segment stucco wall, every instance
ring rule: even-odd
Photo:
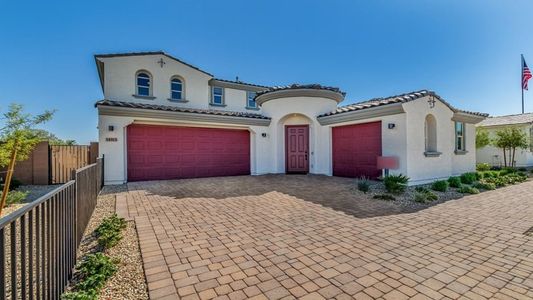
[[[224,87],[225,106],[210,106],[211,88],[209,81],[212,77],[193,68],[162,55],[147,55],[145,56],[135,56],[100,58],[104,63],[104,97],[109,100],[126,101],[141,103],[192,108],[256,112],[255,110],[246,110],[247,95],[245,90],[235,89]],[[155,99],[145,99],[132,96],[136,93],[136,80],[135,76],[138,70],[147,70],[152,76],[152,92]],[[186,103],[170,101],[170,81],[172,77],[177,75],[183,78]],[[162,69],[158,63],[161,58],[166,62]]]
[[[271,100],[264,103],[262,108],[265,115],[271,117],[269,144],[264,150],[272,153],[270,167],[263,169],[258,169],[258,173],[285,173],[285,125],[309,125],[309,172],[315,174],[331,174],[328,162],[330,159],[330,139],[331,131],[326,127],[321,126],[316,119],[317,115],[332,111],[336,108],[337,103],[333,100],[324,98],[312,97],[288,97]]]
[[[452,120],[454,113],[443,103],[437,100],[433,109],[429,105],[427,96],[419,99],[403,104],[407,117],[407,174],[410,178],[412,184],[423,183],[475,170],[475,128],[473,124],[465,124],[465,130],[466,154],[455,154],[455,124]],[[437,142],[437,151],[441,153],[438,157],[429,157],[424,154],[425,150],[425,119],[428,114],[432,114],[436,118]]]
[[[477,163],[488,163],[494,166],[504,166],[503,150],[499,148],[492,146],[488,146],[477,150]],[[516,166],[521,167],[526,167],[533,166],[533,152],[531,152],[531,147],[526,149],[517,149],[515,154],[515,158]],[[489,137],[493,140],[496,136],[496,132],[504,128],[503,126],[497,126],[493,127],[485,127],[484,129],[489,133]],[[520,128],[528,136],[528,140],[531,140],[530,132],[531,125],[515,125],[515,127]]]

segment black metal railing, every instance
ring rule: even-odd
[[[99,158],[96,163],[77,170],[73,174],[73,179],[18,210],[0,219],[0,299],[59,299],[72,276],[74,267],[76,263],[76,253],[84,231],[95,207],[98,194],[103,185],[103,158]]]

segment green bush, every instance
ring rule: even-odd
[[[449,185],[450,187],[459,188],[461,187],[461,178],[459,177],[453,176],[448,179]]]
[[[393,196],[388,194],[378,194],[373,196],[373,199],[377,199],[389,201],[393,201],[397,199]]]
[[[423,186],[417,186],[416,188],[415,186],[415,191],[422,193],[430,192],[430,191],[427,187]]]
[[[472,186],[478,189],[491,190],[497,189],[496,188],[496,184],[495,184],[491,182],[486,181],[485,179],[481,179],[479,182],[475,182]]]
[[[505,167],[507,168],[504,168],[499,172],[500,176],[504,176],[510,174],[516,173],[518,171],[514,168],[510,167]]]
[[[465,194],[479,194],[480,192],[477,188],[466,185],[465,185],[458,189],[458,192]]]
[[[6,200],[6,206],[9,206],[13,204],[18,204],[23,202],[26,198],[29,192],[25,191],[18,191],[14,190],[9,192],[8,193]]]
[[[366,194],[370,189],[370,185],[369,180],[364,177],[360,179],[359,179],[357,183],[358,190],[361,191]]]
[[[471,184],[477,180],[477,174],[472,172],[468,173],[465,173],[460,176],[461,182],[465,184]]]
[[[122,238],[121,230],[126,227],[126,223],[124,219],[118,217],[115,213],[109,217],[104,219],[101,224],[97,227],[95,231],[98,237],[98,243],[105,248],[110,248],[116,245]]]
[[[500,176],[500,172],[498,171],[485,171],[487,172],[483,172],[483,178],[495,178]]]
[[[390,175],[385,177],[384,180],[384,184],[387,191],[387,192],[395,194],[400,194],[404,192],[407,186],[407,185],[409,178],[404,175],[401,174],[397,175]]]
[[[438,196],[434,193],[428,190],[424,192],[416,192],[414,196],[414,201],[420,203],[427,203],[438,200]]]
[[[74,286],[74,291],[65,293],[62,297],[63,299],[76,300],[90,300],[97,299],[100,290],[108,279],[116,273],[117,269],[117,261],[114,260],[99,252],[98,253],[86,255],[77,268],[81,275],[81,280]]]
[[[488,163],[478,163],[476,166],[476,170],[479,171],[483,172],[484,171],[488,171],[492,168],[491,167]]]
[[[523,172],[527,172],[527,169],[525,167],[521,167],[517,169],[519,170],[517,171]]]
[[[445,192],[448,190],[449,186],[449,185],[448,181],[442,180],[437,181],[433,182],[432,187],[432,189],[436,191]]]

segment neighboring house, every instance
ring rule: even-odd
[[[506,128],[519,128],[527,135],[530,146],[525,149],[517,149],[515,155],[515,166],[520,167],[526,167],[533,166],[533,113],[525,113],[527,114],[522,114],[502,116],[488,118],[481,122],[477,125],[478,129],[486,130],[489,134],[490,139],[495,139],[497,131]],[[493,166],[503,166],[504,164],[503,150],[499,148],[490,145],[477,150],[477,163],[488,163]],[[509,163],[509,154],[508,156],[508,165]]]
[[[475,170],[475,124],[483,120],[487,115],[457,110],[434,93],[426,90],[338,107],[346,95],[338,89],[319,85],[294,85],[282,87],[270,87],[215,78],[210,74],[162,52],[96,55],[95,59],[105,99],[98,102],[100,150],[106,157],[105,180],[107,184],[119,184],[127,181],[275,173],[306,173],[353,177],[365,176],[375,178],[382,175],[381,167],[388,165],[392,174],[405,174],[411,178],[411,184],[425,182]],[[382,166],[378,166],[378,160],[385,161]]]

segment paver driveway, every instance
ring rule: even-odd
[[[461,298],[481,299],[490,298],[533,298],[533,238],[523,234],[533,223],[533,181],[448,202],[415,212],[404,212],[392,203],[358,199],[350,190],[354,181],[341,178],[317,176],[279,176],[217,178],[171,181],[129,183],[127,195],[117,195],[117,212],[136,221],[150,296],[154,299],[206,299],[285,298],[320,299],[381,298],[388,299]]]

